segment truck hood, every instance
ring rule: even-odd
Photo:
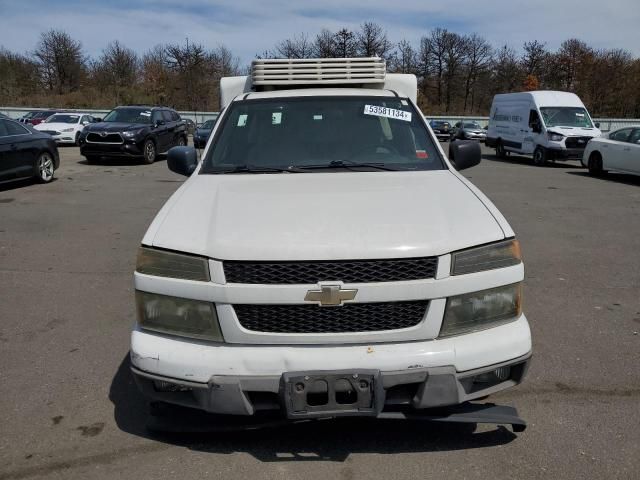
[[[220,175],[194,175],[176,192],[159,213],[149,229],[142,243],[156,247],[192,253],[223,260],[308,260],[416,257],[437,255],[504,238],[503,230],[485,205],[462,180],[448,170],[418,172],[364,172]]]
[[[547,128],[549,133],[555,133],[560,134],[566,136],[582,136],[597,137],[601,136],[601,131],[597,128],[569,127],[571,126],[556,126]]]

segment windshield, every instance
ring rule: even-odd
[[[198,127],[198,128],[206,130],[210,130],[212,129],[215,122],[214,120],[208,120],[206,121]]]
[[[119,108],[111,111],[103,120],[105,122],[134,123],[151,124],[151,110],[135,108]]]
[[[592,128],[593,126],[590,118],[586,110],[581,107],[541,107],[540,109],[544,122],[547,127],[554,127],[558,126],[575,127]]]
[[[478,123],[474,122],[466,122],[463,124],[463,128],[470,129],[481,129],[481,127]]]
[[[48,118],[45,123],[61,123],[74,124],[78,123],[80,116],[78,115],[73,115],[57,114]]]
[[[201,173],[219,173],[249,166],[261,169],[284,169],[290,171],[318,171],[335,168],[341,171],[361,170],[433,170],[446,168],[432,142],[420,115],[405,99],[394,97],[297,97],[262,100],[248,100],[232,102],[206,158]],[[357,165],[367,163],[368,167]]]

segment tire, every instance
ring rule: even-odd
[[[149,139],[144,142],[143,151],[143,163],[148,164],[153,164],[155,160],[157,155],[156,146],[153,140]]]
[[[596,177],[601,176],[607,172],[603,168],[602,155],[598,152],[591,152],[588,162],[588,170],[590,175]]]
[[[185,146],[187,145],[187,141],[185,137],[182,136],[178,138],[177,146]]]
[[[544,166],[546,163],[548,158],[546,150],[542,147],[538,146],[535,150],[533,156],[533,161],[536,166]]]
[[[74,146],[75,144],[75,146],[79,146],[79,142],[80,132],[77,132],[75,136]]]
[[[48,183],[52,181],[54,177],[55,169],[54,161],[53,156],[49,151],[45,151],[40,153],[36,162],[36,177],[40,183]]]
[[[501,140],[498,140],[495,147],[496,151],[496,156],[501,159],[505,159],[507,155]]]

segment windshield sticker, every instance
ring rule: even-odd
[[[272,125],[277,125],[281,124],[282,114],[282,112],[275,112],[273,113],[272,114]]]
[[[144,116],[151,116],[151,112],[149,111],[144,111],[139,113],[141,114],[139,115]]]
[[[404,121],[411,122],[412,118],[412,113],[390,108],[373,105],[365,105],[364,110],[364,114],[387,118],[396,119]]]
[[[313,120],[321,120],[323,119],[323,115],[319,114],[315,115],[313,115]]]
[[[247,114],[241,114],[240,116],[239,114],[237,125],[238,127],[242,127],[246,126],[247,122],[248,116]]]
[[[401,100],[401,104],[404,106],[408,106],[408,102],[405,100]]]
[[[416,158],[425,159],[429,158],[428,157],[428,155],[426,151],[424,150],[416,150]]]

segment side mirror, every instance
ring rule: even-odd
[[[154,127],[156,127],[156,128],[165,124],[165,121],[163,120],[158,120],[154,123]]]
[[[450,143],[449,150],[449,159],[456,169],[460,171],[478,165],[481,160],[481,148],[479,142],[471,140],[457,140]]]
[[[600,127],[600,122],[596,122],[594,123],[595,127],[599,129]]]
[[[170,170],[181,175],[190,176],[195,170],[198,162],[196,150],[192,147],[182,146],[177,146],[170,149],[167,154],[167,164]]]
[[[94,119],[96,123],[101,122],[104,120],[100,117],[96,117],[98,118],[94,118]]]

